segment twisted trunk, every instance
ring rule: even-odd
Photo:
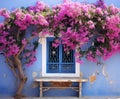
[[[22,97],[22,90],[27,80],[27,78],[24,74],[24,71],[23,71],[21,62],[17,54],[15,57],[14,55],[14,62],[16,66],[18,72],[19,80],[19,84],[15,97],[15,99],[21,99]]]
[[[16,54],[18,55],[13,56],[14,63],[16,67],[19,81],[19,85],[15,96],[15,99],[20,99],[24,96],[22,94],[22,90],[27,80],[27,78],[24,74],[24,72],[22,66],[21,59],[20,61],[19,56],[24,49],[26,45],[24,44],[23,44],[20,49],[18,53]],[[35,36],[31,36],[31,37],[27,39],[27,43],[29,43],[34,37],[35,39]]]
[[[24,49],[26,45],[24,44],[23,44],[20,49],[18,53],[14,56],[13,56],[10,58],[6,57],[6,61],[8,65],[11,69],[13,72],[15,76],[19,81],[19,84],[16,92],[15,99],[21,99],[23,97],[22,92],[22,91],[27,80],[27,78],[24,74],[24,71],[23,70],[21,61],[19,57],[21,54],[21,53]],[[31,36],[31,37],[27,39],[27,44],[34,38],[37,36]]]

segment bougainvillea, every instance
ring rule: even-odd
[[[5,9],[1,9],[0,12],[0,16],[3,16],[4,18],[4,22],[2,23],[0,23],[0,51],[5,57],[8,65],[12,70],[15,75],[19,80],[20,81],[17,92],[16,93],[16,99],[20,99],[22,97],[21,93],[25,83],[27,81],[27,77],[24,74],[23,67],[24,65],[29,66],[35,62],[36,60],[35,53],[36,55],[36,49],[38,45],[39,35],[39,34],[42,30],[44,28],[48,27],[49,24],[46,19],[46,13],[50,11],[50,9],[44,3],[38,2],[37,2],[35,6],[33,6],[26,8],[15,9],[14,11],[10,12]]]
[[[53,46],[57,46],[61,43],[63,44],[66,50],[75,49],[73,50],[76,50],[75,56],[78,58],[76,60],[82,64],[81,57],[86,57],[86,59],[90,61],[97,62],[99,61],[99,57],[101,57],[105,60],[120,50],[120,9],[116,7],[113,5],[109,6],[105,5],[103,1],[101,0],[100,0],[95,4],[89,4],[77,2],[73,2],[69,0],[65,0],[65,2],[54,7],[53,10],[53,15],[51,20],[50,21],[52,25],[50,31],[51,29],[53,34],[56,38],[61,38],[61,42],[58,43],[55,42],[59,40],[59,39],[54,42]],[[86,48],[83,47],[87,45],[89,46]]]
[[[25,8],[27,9],[17,9],[11,12],[8,12],[8,11],[4,9],[0,10],[0,15],[5,17],[5,19],[4,23],[1,23],[0,26],[0,42],[1,46],[0,51],[1,52],[6,56],[4,57],[10,57],[17,54],[21,49],[22,46],[24,46],[24,50],[26,50],[22,52],[25,52],[30,53],[31,51],[35,50],[34,46],[37,46],[34,44],[38,44],[35,41],[31,43],[31,42],[28,41],[31,40],[31,39],[39,36],[38,32],[41,30],[37,31],[36,30],[37,28],[42,29],[42,27],[45,27],[49,25],[49,24],[45,18],[45,16],[44,16],[47,11],[48,9],[46,5],[42,3],[38,2],[37,1],[36,6]],[[29,32],[29,34],[25,31],[29,28],[31,28],[31,32]],[[29,47],[26,45],[31,45],[32,47],[29,52],[29,49],[25,49]],[[34,53],[31,55],[35,55]],[[28,36],[25,35],[27,34]],[[44,15],[43,14],[44,12]]]
[[[99,0],[96,4],[89,4],[77,2],[73,2],[70,0],[64,0],[63,4],[59,4],[52,8],[50,8],[43,3],[39,2],[37,2],[35,6],[31,6],[27,8],[20,8],[15,10],[11,12],[5,9],[1,9],[0,12],[0,16],[4,16],[4,22],[0,24],[0,51],[6,58],[6,60],[8,64],[13,71],[16,77],[20,79],[20,84],[16,93],[16,99],[20,99],[21,95],[21,92],[25,82],[26,82],[27,78],[24,74],[22,67],[26,64],[28,67],[36,61],[35,52],[36,54],[36,49],[38,45],[38,37],[41,36],[51,35],[55,37],[55,42],[54,40],[53,46],[56,47],[60,45],[58,44],[63,44],[64,46],[65,51],[72,50],[70,49],[75,50],[75,54],[76,60],[77,62],[82,63],[81,58],[85,56],[87,60],[95,62],[99,62],[100,57],[104,59],[104,60],[108,59],[114,54],[120,51],[120,9],[116,7],[113,5],[109,6],[105,5],[103,1]]]

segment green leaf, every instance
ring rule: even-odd
[[[34,47],[33,50],[37,50],[35,49],[37,48],[39,43],[37,42],[39,41],[34,41],[36,42],[33,42]]]

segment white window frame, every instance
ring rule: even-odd
[[[46,61],[47,57],[46,58],[47,50],[47,44],[46,46],[47,42],[47,37],[41,37],[39,43],[40,41],[40,43],[42,46],[42,67],[41,76],[44,77],[80,77],[80,64],[76,62],[75,65],[75,73],[47,73],[46,70],[47,72],[47,68],[46,64],[47,60]]]

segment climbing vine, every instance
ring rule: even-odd
[[[108,6],[101,0],[100,0],[95,4],[89,4],[77,2],[73,2],[69,0],[64,0],[64,2],[55,6],[52,8],[49,7],[43,3],[39,2],[37,2],[35,6],[31,6],[26,8],[20,8],[10,12],[9,10],[3,9],[0,10],[0,16],[4,16],[4,20],[0,25],[0,51],[3,56],[5,56],[7,64],[11,69],[15,75],[15,77],[19,79],[20,81],[17,92],[15,97],[16,99],[20,99],[23,95],[21,93],[25,83],[27,81],[27,77],[24,75],[23,66],[29,66],[35,62],[36,60],[35,54],[36,52],[36,48],[38,47],[38,43],[39,37],[42,37],[47,35],[51,36],[51,35],[55,37],[55,39],[53,45],[55,47],[59,46],[59,44],[63,44],[64,46],[65,51],[71,50],[76,50],[75,54],[76,60],[77,62],[82,63],[84,62],[80,59],[85,56],[87,60],[94,62],[99,62],[99,58],[102,58],[104,60],[108,59],[113,55],[119,52],[120,52],[120,9],[114,6],[115,5]]]

